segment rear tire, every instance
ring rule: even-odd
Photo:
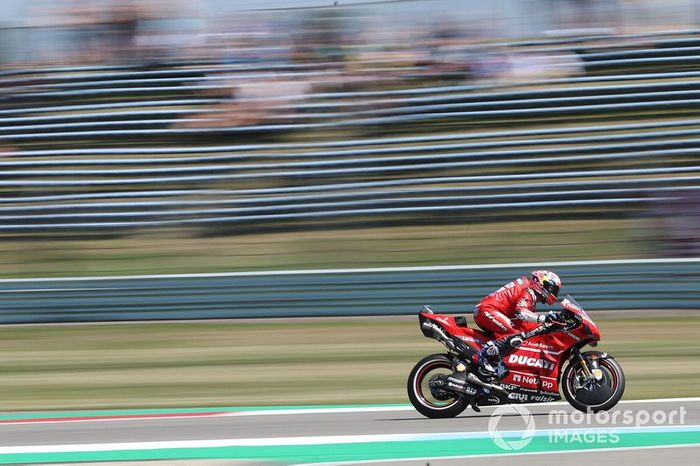
[[[599,359],[600,368],[603,372],[604,376],[600,383],[605,384],[606,389],[610,394],[595,402],[584,402],[577,395],[580,390],[587,390],[583,388],[576,389],[576,379],[578,374],[582,369],[580,361],[574,359],[567,366],[562,375],[562,390],[566,399],[575,409],[585,412],[596,412],[609,410],[617,404],[623,395],[625,387],[625,377],[621,367],[615,359],[611,358]]]
[[[464,397],[458,395],[441,403],[436,403],[433,398],[427,385],[428,380],[432,372],[447,373],[452,373],[452,362],[451,358],[444,354],[433,354],[424,358],[415,365],[408,378],[407,385],[407,390],[409,399],[418,412],[429,418],[450,418],[455,417],[465,410],[469,403]]]

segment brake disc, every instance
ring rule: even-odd
[[[431,393],[431,394],[436,400],[443,401],[453,398],[453,395],[444,389],[447,385],[446,376],[442,375],[435,375],[431,377],[428,383]]]

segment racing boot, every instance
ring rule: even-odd
[[[521,333],[511,335],[490,341],[484,345],[478,355],[478,362],[479,366],[478,373],[486,377],[494,377],[500,380],[507,376],[508,371],[503,362],[503,357],[513,349],[519,346],[524,340],[524,335]]]
[[[558,328],[552,324],[546,323],[527,332],[523,332],[507,336],[490,341],[482,347],[477,357],[477,362],[479,366],[477,372],[486,377],[495,377],[500,380],[507,376],[508,371],[503,362],[503,358],[514,349],[521,345],[524,340],[537,336],[550,333]]]
[[[479,354],[478,360],[479,366],[476,372],[481,376],[488,379],[493,378],[502,379],[507,375],[508,371],[505,367],[500,357],[496,351],[494,351],[492,345],[487,344]]]

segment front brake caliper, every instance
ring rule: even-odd
[[[599,359],[597,354],[591,354],[589,362],[590,370],[592,376],[595,380],[599,382],[603,379],[603,371],[599,367]]]

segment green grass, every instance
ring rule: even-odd
[[[625,219],[593,220],[554,219],[550,221],[499,222],[449,225],[407,226],[295,231],[283,233],[246,234],[206,238],[191,237],[191,232],[181,231],[177,234],[144,234],[121,238],[59,240],[39,238],[22,241],[7,239],[0,241],[0,277],[18,277],[217,272],[255,270],[399,266],[598,259],[603,258],[628,258],[644,256],[648,246],[636,221]]]
[[[8,326],[0,327],[0,373],[0,410],[77,409],[81,408],[366,403],[406,402],[405,380],[412,366],[420,357],[443,350],[438,343],[421,336],[414,317],[357,318],[82,325]],[[604,337],[599,348],[616,356],[627,374],[626,398],[690,396],[698,395],[700,380],[700,340],[696,337],[700,316],[661,318],[600,317],[596,316]]]

